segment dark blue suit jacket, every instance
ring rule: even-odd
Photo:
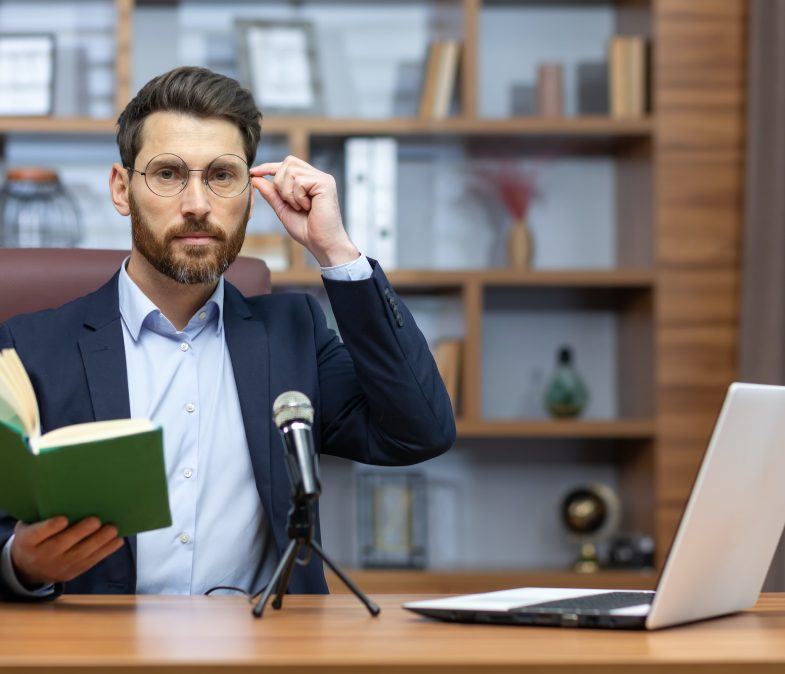
[[[344,344],[327,325],[322,311],[313,298],[305,294],[276,294],[247,298],[226,282],[224,314],[225,334],[235,377],[256,484],[280,555],[288,543],[286,528],[290,489],[279,433],[272,420],[271,405],[276,396],[287,390],[303,391],[315,407],[314,436],[317,451],[371,464],[398,465],[417,463],[446,451],[454,442],[455,428],[450,402],[426,343],[408,310],[391,288],[380,267],[372,260],[373,274],[369,280],[346,282],[324,281]],[[11,346],[17,349],[37,393],[43,431],[81,422],[129,417],[130,409],[116,274],[103,288],[58,309],[15,317],[0,327],[0,348]],[[129,536],[124,547],[81,576],[57,588],[68,593],[133,594],[136,586],[136,539]],[[290,582],[291,593],[321,593],[327,590],[321,563],[314,558],[309,566],[296,566]],[[16,520],[0,512],[0,549],[12,534]],[[12,598],[9,588],[0,581],[0,598]]]

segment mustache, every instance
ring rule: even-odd
[[[201,218],[187,217],[183,223],[171,229],[167,232],[166,239],[168,243],[178,236],[186,236],[190,234],[206,234],[220,241],[226,240],[226,234],[222,229],[211,224],[207,218]]]

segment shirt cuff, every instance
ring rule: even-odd
[[[340,265],[329,267],[320,267],[321,272],[323,277],[335,281],[352,281],[365,280],[371,277],[373,272],[371,265],[366,256],[361,253],[359,257],[352,261]]]
[[[23,597],[46,597],[54,593],[54,584],[49,584],[38,587],[34,590],[30,590],[24,587],[16,576],[11,558],[11,546],[14,539],[13,534],[7,541],[0,554],[0,574],[5,582],[16,595]]]

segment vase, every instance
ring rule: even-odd
[[[569,347],[563,347],[558,350],[556,368],[548,385],[545,392],[545,405],[549,413],[556,418],[570,418],[578,416],[583,410],[588,400],[588,392],[584,383],[574,366],[572,352]]]
[[[520,218],[513,221],[508,234],[507,245],[507,253],[508,265],[513,268],[521,269],[530,267],[533,251],[533,244],[532,235],[525,218]]]

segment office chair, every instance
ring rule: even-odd
[[[107,281],[120,267],[122,260],[128,255],[127,251],[119,250],[65,248],[0,248],[0,324],[12,316],[48,308],[54,308],[97,289]],[[271,288],[270,272],[264,261],[256,258],[238,257],[226,272],[226,278],[247,296],[269,293]]]

